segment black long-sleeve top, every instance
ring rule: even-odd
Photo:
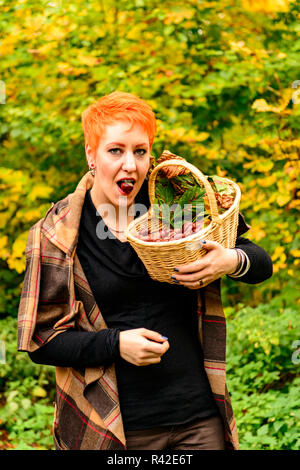
[[[58,335],[47,344],[29,355],[33,362],[41,364],[45,364],[63,367],[91,367],[101,365],[109,365],[119,356],[118,343],[118,330],[110,328],[96,332],[83,332],[72,330],[68,330]],[[264,250],[246,238],[242,237],[238,237],[236,247],[243,249],[248,256],[251,263],[249,271],[242,277],[234,279],[235,282],[242,282],[252,284],[262,283],[272,275],[272,263],[269,257]]]
[[[196,418],[210,416],[218,412],[212,396],[207,377],[204,370],[202,350],[197,336],[196,291],[180,286],[154,281],[150,278],[144,266],[128,242],[123,243],[116,238],[103,240],[99,243],[95,228],[101,217],[97,214],[88,190],[83,208],[77,250],[79,258],[98,305],[109,328],[96,332],[84,332],[69,330],[57,336],[47,344],[29,355],[34,362],[64,367],[86,367],[115,364],[122,415],[125,429],[140,429],[167,424],[177,424],[186,422]],[[119,350],[119,331],[142,327],[156,331],[169,338],[170,348],[162,357],[162,361],[158,364],[138,367],[122,359]],[[243,249],[250,259],[251,266],[246,275],[235,280],[255,284],[263,281],[272,275],[272,263],[269,256],[264,250],[245,238],[238,237],[236,247]]]

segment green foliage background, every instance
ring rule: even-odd
[[[46,213],[51,201],[57,201],[73,190],[82,175],[87,171],[80,117],[83,110],[96,99],[115,90],[135,93],[151,105],[157,117],[158,129],[152,153],[157,158],[165,148],[183,156],[205,173],[226,176],[238,182],[242,191],[241,211],[252,228],[246,236],[267,250],[274,262],[274,277],[259,285],[248,285],[227,279],[223,281],[222,295],[228,322],[228,384],[238,425],[241,449],[300,449],[299,412],[299,366],[292,358],[299,335],[299,303],[296,286],[299,269],[300,250],[298,209],[299,201],[300,108],[296,81],[300,79],[300,6],[298,1],[223,0],[217,1],[179,0],[76,0],[72,1],[0,0],[0,55],[1,59],[0,152],[0,337],[6,344],[7,363],[0,366],[0,448],[52,448],[51,428],[54,375],[53,368],[35,366],[24,354],[16,353],[16,316],[25,266],[24,251],[29,228]]]

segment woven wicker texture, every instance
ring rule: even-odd
[[[127,239],[145,266],[151,278],[161,282],[174,283],[170,276],[174,273],[174,267],[192,262],[202,257],[207,252],[202,247],[200,240],[204,239],[216,241],[223,245],[226,248],[233,248],[235,245],[237,233],[239,206],[241,194],[239,186],[234,182],[225,178],[221,179],[234,189],[235,195],[234,201],[230,208],[224,213],[219,215],[215,194],[206,176],[198,169],[198,168],[172,153],[171,155],[175,158],[163,161],[156,166],[152,171],[150,175],[148,185],[149,197],[151,205],[148,212],[134,220],[128,225],[126,232]],[[161,228],[161,223],[153,211],[153,205],[155,194],[155,187],[156,177],[159,171],[174,166],[178,167],[173,174],[183,174],[182,169],[189,170],[201,186],[205,188],[209,203],[210,209],[211,221],[208,226],[197,232],[183,238],[177,240],[167,241],[149,242],[139,239],[137,235],[142,230],[146,229],[151,233]],[[165,151],[162,155],[166,154],[169,151]]]

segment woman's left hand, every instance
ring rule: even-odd
[[[205,248],[208,252],[200,258],[200,259],[190,263],[176,266],[178,272],[174,270],[173,279],[177,279],[179,284],[187,287],[191,289],[198,289],[227,274],[233,273],[236,269],[238,260],[236,251],[229,248],[224,248],[220,243],[213,241],[205,240],[205,243],[201,244],[200,248]]]

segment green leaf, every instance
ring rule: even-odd
[[[168,224],[169,224],[170,220],[170,207],[167,205],[165,204],[161,206],[160,205],[161,209],[162,219],[163,223]]]
[[[159,199],[160,203],[162,202],[167,204],[170,205],[172,204],[174,196],[174,191],[170,182],[168,185],[164,185],[158,182],[156,186],[156,188],[155,193],[157,198]]]
[[[184,205],[189,203],[194,199],[197,194],[197,188],[196,186],[192,188],[185,191],[183,195],[176,201],[183,209],[184,207]]]
[[[267,434],[268,434],[269,430],[269,426],[270,425],[266,424],[262,426],[258,429],[257,434],[259,436],[263,436]]]
[[[30,400],[27,398],[25,398],[21,400],[21,404],[24,409],[25,410],[29,409],[32,404]]]
[[[208,176],[207,178],[211,185],[214,191],[219,193],[230,194],[233,192],[232,188],[228,185],[227,181],[221,177],[217,176],[213,175],[215,176]]]

